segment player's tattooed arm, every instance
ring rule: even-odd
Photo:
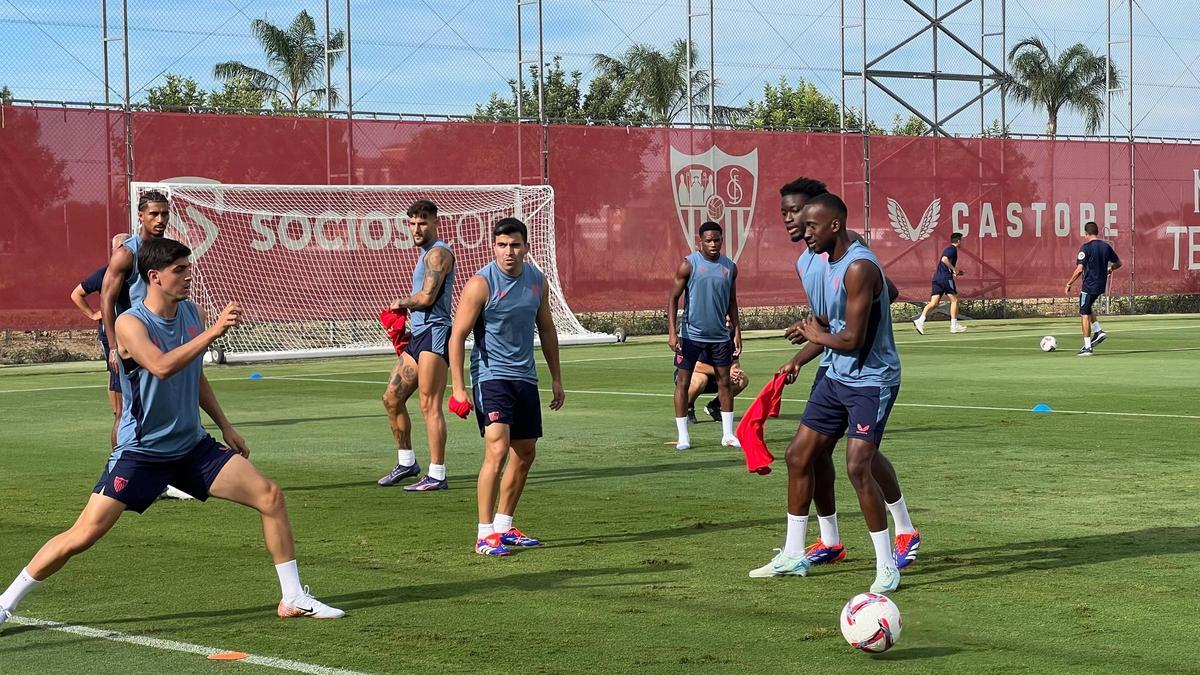
[[[454,256],[448,249],[441,247],[434,247],[425,255],[425,274],[422,284],[422,288],[409,297],[398,299],[392,303],[391,309],[425,310],[432,306],[436,301],[446,278],[454,268]]]
[[[678,268],[675,275],[667,309],[669,346],[673,352],[677,352],[679,348],[676,317],[680,298],[684,295],[688,281],[692,272],[690,262],[685,258]]]

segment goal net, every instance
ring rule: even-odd
[[[514,216],[529,227],[529,259],[545,274],[552,314],[561,344],[615,342],[614,336],[587,332],[569,307],[561,291],[556,268],[553,189],[548,186],[375,186],[263,185],[171,182],[152,183],[138,182],[132,185],[131,213],[136,227],[136,205],[142,193],[156,189],[169,196],[171,217],[166,236],[185,242],[193,251],[192,299],[213,318],[230,301],[240,302],[245,322],[213,346],[217,359],[244,361],[393,352],[377,315],[396,298],[408,296],[418,252],[407,225],[407,209],[415,200],[428,199],[439,205],[439,236],[451,246],[456,258],[455,301],[473,273],[493,260],[490,229],[499,218]]]

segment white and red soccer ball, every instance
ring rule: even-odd
[[[1041,350],[1045,352],[1051,352],[1056,350],[1057,346],[1057,342],[1055,337],[1051,335],[1047,335],[1041,339],[1040,346]]]
[[[891,648],[899,638],[902,627],[902,619],[898,605],[885,596],[873,593],[863,593],[853,597],[844,607],[841,613],[840,625],[843,636],[852,647],[870,653],[881,653]]]

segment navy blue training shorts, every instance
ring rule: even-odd
[[[852,387],[826,376],[815,387],[806,406],[801,422],[805,426],[821,434],[834,438],[848,437],[865,440],[877,446],[881,443],[887,422],[899,391],[899,385],[884,387],[869,386],[863,387]]]
[[[169,484],[202,501],[207,499],[210,487],[226,463],[237,454],[206,434],[192,449],[182,456],[163,459],[132,451],[125,452],[118,458],[107,463],[93,491],[121,501],[130,510],[142,513],[154,503]]]
[[[474,390],[476,418],[482,437],[487,426],[494,423],[509,424],[510,440],[536,439],[542,436],[542,423],[539,392],[536,383],[519,380],[488,380],[475,385]]]
[[[679,350],[675,358],[675,365],[678,370],[689,371],[694,370],[696,362],[701,361],[709,363],[715,367],[730,366],[733,361],[733,340],[718,342],[703,342],[693,341],[686,338],[679,338]]]
[[[439,356],[448,363],[448,340],[450,332],[450,327],[434,325],[418,334],[413,334],[404,351],[419,363],[421,353],[426,351],[431,352]]]

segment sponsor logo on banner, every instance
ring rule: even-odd
[[[714,145],[707,152],[691,155],[670,147],[670,163],[673,195],[683,237],[689,249],[694,247],[699,226],[709,220],[719,222],[724,230],[725,254],[736,263],[748,239],[752,223],[758,183],[758,153],[757,148],[744,155],[730,155]]]
[[[1173,237],[1173,255],[1172,270],[1192,272],[1200,270],[1200,225],[1181,224],[1168,224],[1164,229],[1167,236]],[[1193,169],[1193,209],[1194,213],[1200,214],[1200,169]]]
[[[941,198],[936,198],[930,203],[917,225],[913,226],[904,210],[896,200],[890,197],[887,199],[889,220],[892,227],[901,239],[914,242],[920,241],[930,237],[937,226],[941,210]]]
[[[965,237],[996,238],[1002,233],[1010,238],[1019,238],[1028,233],[1037,238],[1053,236],[1060,238],[1084,236],[1084,225],[1090,221],[1097,222],[1102,229],[1102,237],[1109,239],[1118,237],[1118,203],[1066,202],[1051,203],[1043,202],[1024,203],[1016,202],[1003,203],[958,201],[951,204],[949,216],[952,232],[961,234]],[[887,200],[887,213],[891,228],[901,240],[913,242],[923,241],[933,235],[942,216],[943,197],[936,197],[928,205],[919,221],[913,224],[899,200],[889,196]]]

